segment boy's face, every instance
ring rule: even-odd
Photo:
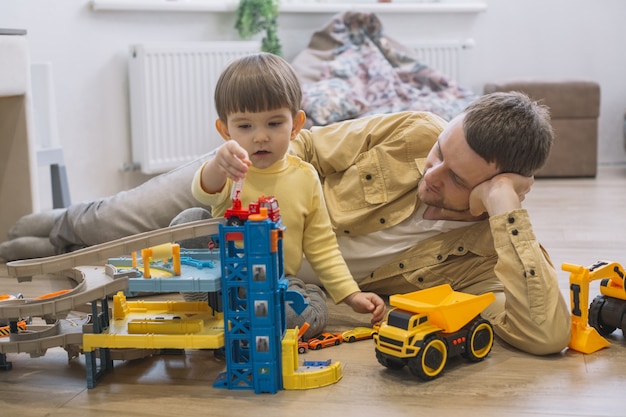
[[[227,138],[234,140],[248,152],[250,161],[254,167],[262,169],[270,166],[284,157],[288,150],[290,141],[298,134],[304,122],[300,123],[300,118],[304,119],[304,112],[297,113],[295,121],[288,107],[274,110],[259,112],[238,112],[229,114],[226,126],[227,130]]]
[[[463,116],[461,115],[451,121],[441,133],[437,141],[427,156],[424,175],[418,186],[418,195],[421,201],[428,205],[457,212],[466,212],[469,208],[469,199],[471,191],[479,184],[493,177],[499,173],[495,163],[489,163],[471,149],[465,137],[463,129]]]

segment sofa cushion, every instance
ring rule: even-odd
[[[598,121],[600,110],[600,88],[597,82],[582,80],[545,80],[520,79],[487,83],[484,88],[484,93],[490,93],[500,91],[521,91],[533,99],[545,105],[550,109],[552,126],[555,134],[554,142],[549,156],[543,168],[536,173],[536,177],[595,177],[597,169]]]
[[[483,92],[488,93],[498,91],[519,91],[523,92],[532,98],[541,102],[549,107],[552,119],[567,118],[595,118],[599,117],[600,99],[600,87],[596,82],[581,80],[558,80],[554,81],[536,80],[515,80],[511,81],[495,82],[486,84]]]

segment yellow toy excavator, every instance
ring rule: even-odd
[[[626,285],[624,269],[619,263],[607,261],[599,261],[587,268],[577,265],[563,263],[562,270],[570,272],[570,284],[572,327],[569,348],[584,353],[593,353],[609,345],[609,341],[604,338],[619,328],[626,334]],[[589,307],[589,282],[601,279],[600,288],[600,295],[596,296]]]

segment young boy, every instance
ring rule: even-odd
[[[233,62],[223,71],[216,85],[215,101],[218,117],[215,128],[226,141],[217,151],[215,157],[207,161],[196,173],[192,186],[193,195],[202,204],[210,206],[214,217],[222,216],[231,205],[231,191],[235,181],[245,180],[240,196],[243,203],[254,201],[261,195],[277,197],[283,222],[286,228],[284,240],[284,271],[292,289],[300,290],[312,305],[298,318],[287,308],[287,325],[292,328],[306,320],[311,325],[305,337],[323,332],[328,313],[324,298],[313,294],[323,294],[315,285],[304,283],[296,278],[304,255],[335,303],[344,302],[356,312],[372,314],[371,322],[376,323],[383,318],[385,304],[378,295],[361,291],[350,273],[340,252],[327,210],[318,174],[311,165],[287,153],[290,143],[299,133],[306,119],[305,113],[300,109],[301,99],[300,85],[292,68],[284,59],[272,54],[260,53],[244,57]]]

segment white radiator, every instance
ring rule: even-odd
[[[415,51],[418,58],[424,63],[457,81],[460,85],[464,85],[463,72],[466,66],[465,59],[465,51],[474,47],[474,39],[467,39],[462,41],[452,40],[431,41],[423,42],[409,42],[405,44]]]
[[[213,149],[224,142],[215,129],[216,114],[213,103],[214,87],[221,72],[228,62],[237,57],[259,51],[261,45],[257,42],[235,42],[148,44],[132,45],[129,65],[133,167],[139,167],[143,173],[154,174],[165,172],[192,160]],[[462,57],[463,51],[473,46],[472,40],[462,41],[431,41],[424,43],[405,43],[414,50],[422,61],[461,83]]]
[[[231,42],[141,44],[131,46],[129,64],[129,75],[131,118],[133,167],[139,167],[144,174],[155,174],[165,172],[192,160],[223,143],[215,128],[216,113],[213,102],[215,84],[223,68],[234,58],[260,51],[260,42]]]

